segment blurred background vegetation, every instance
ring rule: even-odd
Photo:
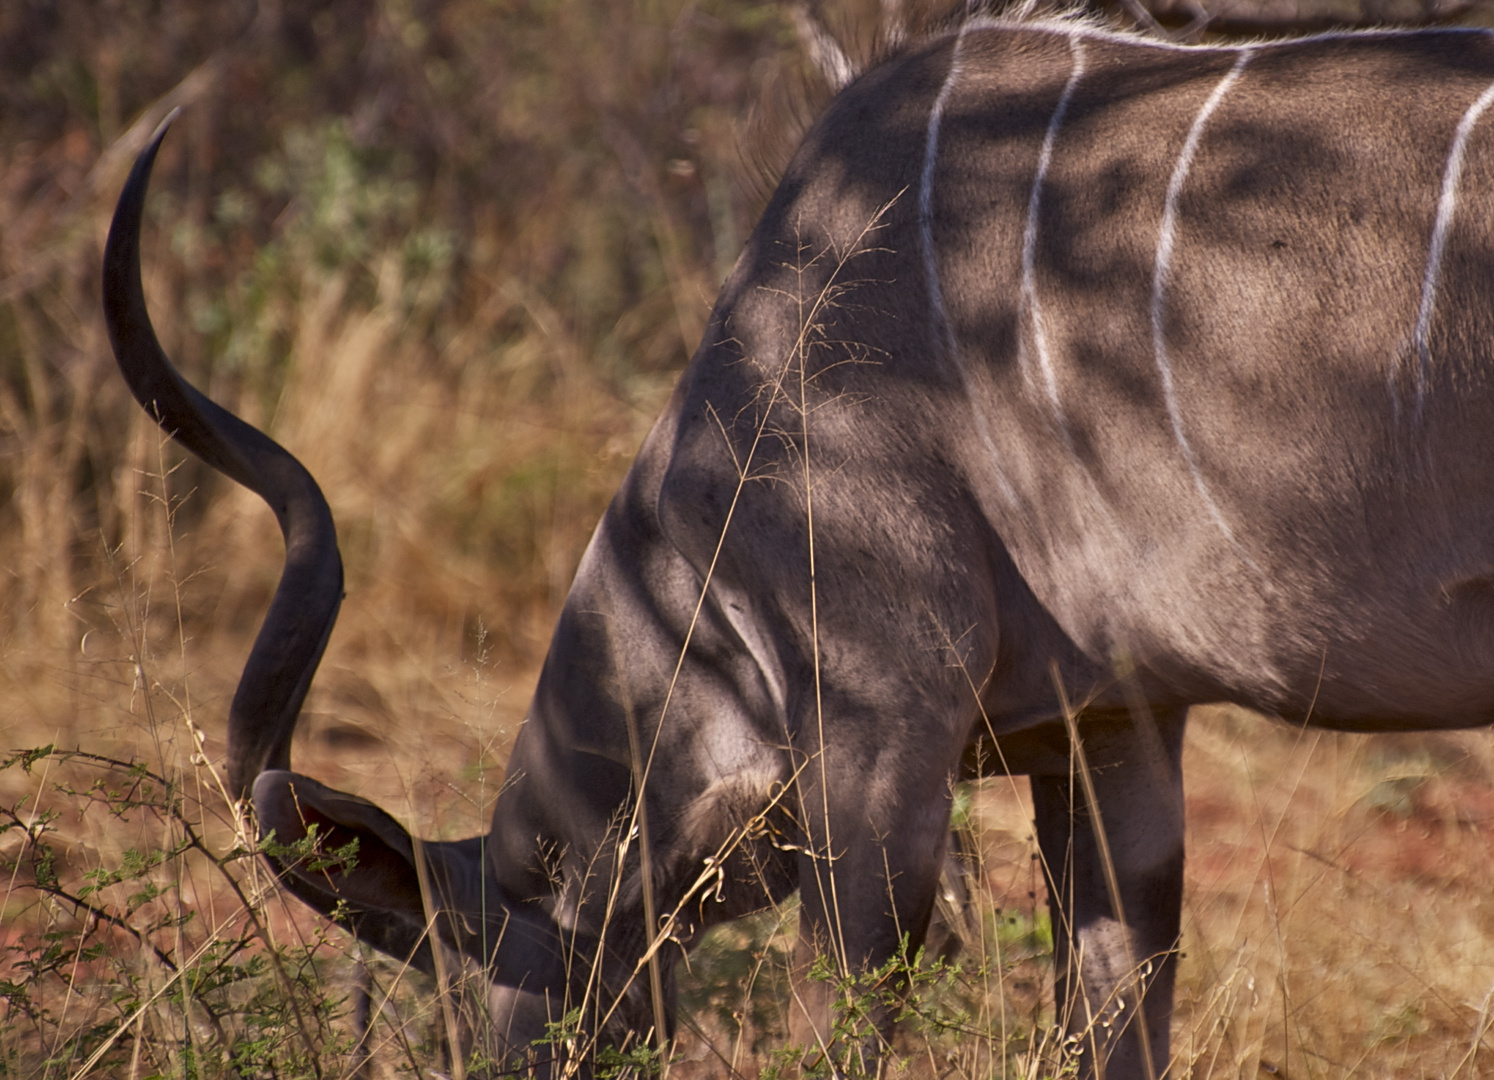
[[[187,107],[162,156],[149,205],[146,270],[153,313],[169,353],[197,385],[293,446],[328,488],[348,548],[351,595],[378,590],[382,622],[431,624],[453,641],[485,621],[490,646],[503,656],[533,658],[598,511],[697,338],[714,291],[752,219],[764,189],[739,149],[767,88],[796,74],[791,29],[778,8],[764,4],[404,2],[17,2],[0,13],[0,519],[0,634],[27,653],[70,645],[104,624],[95,590],[124,564],[151,555],[159,538],[138,498],[142,470],[158,465],[155,438],[112,373],[96,301],[100,243],[114,195],[135,152],[169,106]],[[275,542],[242,517],[229,486],[187,463],[180,526],[217,580],[195,584],[211,602],[183,606],[195,639],[251,623],[272,580]],[[250,568],[268,547],[268,575]]]
[[[100,317],[97,280],[109,212],[134,155],[170,108],[184,107],[155,170],[144,247],[146,290],[164,347],[195,385],[279,439],[317,475],[335,512],[346,562],[348,598],[302,722],[296,763],[329,783],[373,798],[430,836],[480,831],[555,616],[593,526],[698,340],[713,298],[798,136],[830,92],[823,61],[838,48],[862,63],[900,26],[916,31],[942,12],[892,0],[829,0],[821,5],[725,0],[6,0],[0,3],[0,748],[75,746],[149,764],[162,780],[149,811],[43,784],[18,766],[0,770],[0,848],[12,877],[0,915],[0,1075],[6,1075],[12,1021],[31,1015],[44,1067],[70,1070],[136,1006],[93,1004],[93,1043],[25,996],[58,971],[34,945],[43,929],[61,957],[104,939],[76,884],[105,868],[127,890],[149,878],[152,898],[109,909],[169,958],[131,1002],[145,1001],[185,970],[181,915],[142,918],[168,892],[182,905],[225,890],[223,866],[160,872],[137,855],[200,828],[230,836],[222,807],[182,811],[171,784],[211,781],[229,695],[280,568],[281,542],[264,506],[166,443],[117,378]],[[1461,0],[1156,0],[1115,0],[1107,13],[1183,35],[1486,16]],[[1220,958],[1196,995],[1199,1030],[1214,1039],[1219,994],[1250,1014],[1228,1059],[1253,1063],[1280,1032],[1290,1062],[1287,977],[1257,992],[1253,969]],[[1457,839],[1458,811],[1427,813],[1415,793],[1449,772],[1487,788],[1486,759],[1456,748],[1407,773],[1406,755],[1333,749],[1332,762],[1389,759],[1370,787],[1404,796],[1401,821],[1442,816]],[[1043,937],[1023,810],[1015,803],[984,849],[1011,848],[1009,883],[990,886],[995,924]],[[1462,1000],[1427,1022],[1390,1000],[1361,1029],[1465,1034]],[[184,990],[178,1028],[163,1020],[163,1046],[240,1045],[237,1035],[197,1034]],[[1026,967],[1012,999],[1035,1019],[1044,977]],[[49,868],[37,871],[38,827],[64,831]],[[1334,838],[1363,824],[1323,794]],[[295,909],[284,915],[314,947],[320,930]],[[1237,717],[1225,729],[1254,744],[1267,737]],[[1257,940],[1271,942],[1283,923],[1272,906]],[[1467,930],[1494,956],[1494,927]],[[1426,958],[1440,972],[1456,942]],[[187,1076],[185,1051],[161,1052]],[[1483,843],[1456,864],[1482,866]],[[1238,911],[1221,934],[1239,937]]]

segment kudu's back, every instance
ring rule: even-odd
[[[670,538],[701,566],[713,556],[735,479],[721,454],[752,462],[759,490],[718,560],[740,552],[739,579],[808,641],[807,573],[749,562],[749,552],[806,548],[805,490],[812,490],[822,620],[851,635],[889,612],[886,597],[917,596],[929,625],[954,637],[976,625],[1003,676],[985,686],[987,712],[1008,727],[1051,708],[1054,655],[1079,695],[1107,683],[1120,662],[1156,703],[1226,699],[1329,725],[1373,728],[1485,723],[1494,716],[1494,387],[1490,381],[1494,252],[1494,43],[1479,31],[1334,35],[1246,47],[1181,49],[1064,23],[1019,27],[974,24],[855,83],[812,131],[737,268],[683,390],[659,505]],[[990,605],[959,588],[998,593]]]

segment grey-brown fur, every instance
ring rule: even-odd
[[[802,961],[826,948],[850,971],[875,966],[924,934],[944,853],[952,781],[1000,767],[1033,773],[1038,835],[1052,878],[1065,1023],[1077,1033],[1123,996],[1121,1023],[1083,1043],[1085,1068],[1133,1078],[1164,1067],[1182,879],[1181,732],[1188,705],[1221,699],[1328,727],[1407,731],[1494,720],[1494,312],[1494,118],[1479,111],[1494,85],[1494,42],[1482,31],[1375,32],[1238,48],[1167,47],[1071,23],[972,23],[895,58],[852,83],[811,130],[722,292],[703,343],[600,525],[568,598],[486,840],[424,846],[447,917],[437,923],[446,942],[489,964],[496,1024],[519,1049],[585,993],[605,1037],[669,1023],[671,962],[709,925],[802,889]],[[429,964],[410,839],[382,811],[289,773],[289,731],[336,605],[332,584],[312,612],[278,598],[234,710],[230,775],[282,837],[299,834],[301,813],[361,842],[366,862],[336,879],[288,873],[292,889],[326,913],[344,899],[357,933]],[[126,189],[106,260],[105,296],[116,353],[137,394],[195,451],[267,496],[293,539],[326,508],[272,449],[176,382],[150,333],[138,287],[139,208],[154,144]],[[1075,703],[1125,919],[1117,920],[1062,720],[1058,683]],[[288,575],[331,583],[326,522],[290,551]],[[828,1032],[824,987],[806,984],[794,1031],[806,1043]],[[647,907],[668,924],[659,994],[649,992]],[[1150,970],[1145,1042],[1137,1034],[1133,968]]]

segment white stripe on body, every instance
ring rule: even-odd
[[[965,35],[963,27],[956,38],[949,70],[932,107],[928,123],[918,199],[919,227],[926,281],[930,304],[947,352],[958,370],[967,401],[973,413],[978,434],[987,452],[1003,496],[1010,502],[1015,501],[1015,494],[999,465],[999,456],[985,415],[973,393],[969,372],[954,337],[944,305],[932,233],[932,196],[933,176],[937,160],[938,143],[944,108],[961,70],[961,53]]]
[[[1481,27],[1457,26],[1414,27],[1410,28],[1382,27],[1325,31],[1301,37],[1243,44],[1189,44],[1165,40],[1094,24],[1079,19],[1051,18],[1028,20],[1012,17],[977,16],[964,22],[959,29],[960,35],[972,30],[1011,31],[1030,31],[1068,38],[1077,35],[1089,40],[1136,46],[1165,51],[1189,52],[1198,54],[1254,52],[1264,50],[1280,50],[1327,42],[1358,39],[1379,39],[1428,35],[1488,35],[1491,31]]]
[[[1055,421],[1069,450],[1073,450],[1072,439],[1064,417],[1035,281],[1035,262],[1038,222],[1042,191],[1051,161],[1054,145],[1076,87],[1085,70],[1085,55],[1082,36],[1075,34],[1068,38],[1073,61],[1072,69],[1047,127],[1028,204],[1021,259],[1021,296],[1031,321],[1033,349]],[[1019,345],[1019,361],[1030,384],[1031,376],[1024,336]]]
[[[1417,359],[1415,397],[1413,420],[1420,420],[1432,361],[1429,345],[1429,333],[1447,237],[1453,221],[1467,142],[1477,121],[1494,101],[1494,83],[1491,83],[1465,112],[1456,129],[1451,149],[1446,163],[1421,290],[1417,319],[1413,333],[1413,345]],[[1392,365],[1390,384],[1393,406],[1398,418],[1399,408],[1395,374],[1399,366],[1398,361]]]
[[[1209,489],[1184,429],[1169,360],[1163,323],[1165,294],[1169,282],[1177,223],[1177,208],[1182,188],[1208,121],[1225,96],[1238,79],[1254,51],[1247,46],[1239,50],[1234,64],[1209,95],[1193,122],[1168,184],[1155,258],[1151,306],[1151,321],[1155,361],[1160,377],[1164,400],[1174,438],[1188,466],[1195,487],[1215,523],[1244,562],[1259,573],[1261,569],[1242,549]]]
[[[937,159],[938,142],[944,108],[960,72],[964,32],[963,27],[955,42],[949,70],[933,105],[929,116],[918,200],[919,224],[927,288],[935,316],[947,340],[953,339],[944,306],[932,238],[932,181]]]

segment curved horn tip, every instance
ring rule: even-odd
[[[127,222],[130,217],[143,214],[144,195],[158,150],[167,133],[182,112],[182,106],[173,107],[157,126],[146,144],[137,156],[119,197],[111,229],[111,240],[114,224]],[[138,230],[138,222],[134,227]]]
[[[149,140],[149,144],[158,144],[172,125],[181,114],[183,110],[182,106],[174,106],[158,125]]]

